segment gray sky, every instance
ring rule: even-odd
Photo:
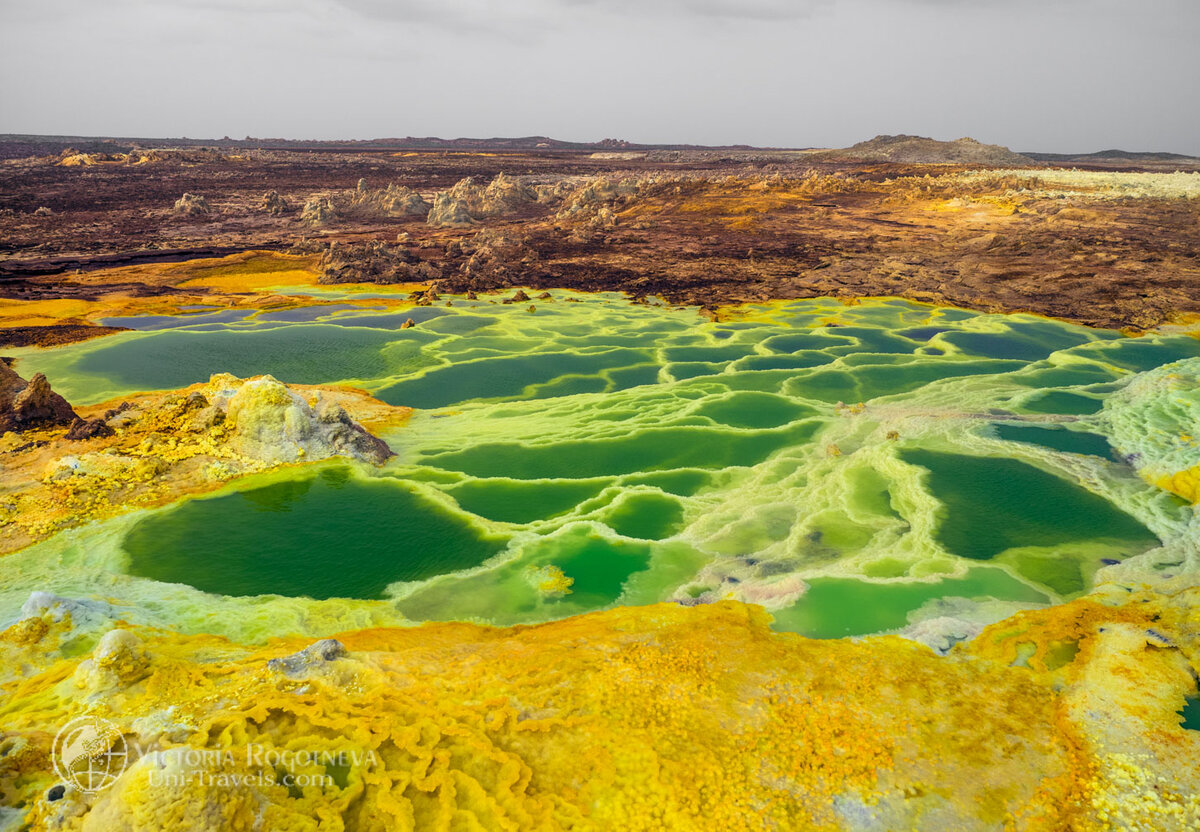
[[[573,141],[616,137],[640,142],[741,143],[778,146],[843,146],[879,133],[913,133],[949,139],[967,135],[1023,150],[1084,151],[1112,148],[1200,153],[1200,0],[0,0],[0,132],[144,136],[338,138],[548,135]]]

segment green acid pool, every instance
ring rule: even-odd
[[[21,372],[45,371],[55,388],[79,403],[103,401],[135,391],[181,387],[220,372],[273,375],[285,382],[354,384],[386,401],[418,409],[406,426],[385,436],[398,457],[380,469],[326,463],[239,482],[226,491],[148,512],[117,539],[114,559],[131,579],[183,585],[213,596],[384,601],[409,619],[530,623],[620,604],[742,599],[774,609],[778,627],[822,638],[903,629],[943,598],[976,605],[1052,603],[1085,592],[1112,567],[1195,543],[1194,511],[1140,479],[1108,441],[1104,402],[1139,373],[1168,362],[1200,360],[1200,340],[1182,335],[1124,336],[1026,315],[986,315],[895,300],[774,302],[731,310],[717,323],[684,309],[602,295],[556,294],[530,308],[485,298],[402,311],[333,305],[244,316],[197,315],[121,321],[137,330],[55,349],[16,351]]]

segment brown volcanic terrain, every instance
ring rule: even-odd
[[[437,291],[509,291],[512,287],[617,290],[709,307],[746,300],[824,296],[896,296],[992,311],[1031,311],[1098,326],[1143,329],[1200,314],[1200,173],[1165,173],[1160,159],[1146,174],[1098,162],[1094,170],[1064,171],[1036,164],[997,171],[988,166],[1026,159],[996,146],[887,136],[840,153],[727,149],[609,152],[551,149],[478,151],[286,150],[190,148],[50,154],[0,163],[0,314],[15,299],[60,303],[23,329],[0,332],[0,344],[51,343],[87,336],[95,317],[68,303],[161,298],[189,302],[169,271],[151,265],[256,250],[292,252],[324,282],[418,283]],[[855,162],[865,146],[925,160],[940,145],[985,164]]]

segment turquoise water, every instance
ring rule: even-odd
[[[743,307],[716,324],[689,310],[560,292],[535,308],[454,298],[454,306],[391,310],[331,305],[215,320],[213,312],[146,321],[144,330],[49,350],[17,350],[21,372],[45,371],[55,387],[80,403],[105,401],[134,391],[181,387],[220,372],[273,375],[288,383],[349,383],[417,410],[406,426],[385,435],[398,457],[382,469],[329,465],[239,482],[235,490],[157,510],[140,519],[120,542],[123,567],[138,579],[185,584],[215,595],[382,599],[415,620],[472,619],[504,624],[538,621],[619,604],[734,598],[767,605],[780,628],[825,638],[903,628],[932,601],[953,596],[979,605],[1049,603],[1087,591],[1103,571],[1191,535],[1178,501],[1143,482],[1110,448],[1103,405],[1137,373],[1163,363],[1200,356],[1200,340],[1174,334],[1131,338],[1025,315],[985,315],[900,301],[795,301]]]

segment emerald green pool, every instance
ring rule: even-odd
[[[944,505],[937,537],[952,554],[983,561],[1023,545],[1047,547],[1081,541],[1108,543],[1127,548],[1130,554],[1139,553],[1159,543],[1142,524],[1086,489],[1023,462],[1010,459],[969,456],[914,450],[902,454],[904,460],[929,470],[928,483],[931,491]]]
[[[973,568],[963,577],[927,583],[870,583],[858,580],[838,578],[817,578],[812,580],[805,596],[793,606],[776,613],[776,628],[816,638],[837,638],[904,628],[910,614],[929,601],[943,597],[986,598],[1020,602],[1047,602],[1047,596],[998,569]]]
[[[505,538],[484,535],[398,482],[364,481],[344,469],[326,468],[317,474],[222,496],[191,500],[151,516],[134,527],[124,541],[133,574],[166,582],[183,582],[205,591],[238,596],[273,594],[326,597],[381,598],[390,582],[420,580],[450,571],[475,567],[505,546]]]
[[[416,410],[408,424],[384,436],[398,456],[381,469],[325,463],[234,483],[229,490],[149,512],[121,534],[112,561],[134,579],[183,585],[216,596],[384,601],[409,619],[533,623],[619,604],[739,599],[767,605],[779,628],[822,638],[903,629],[944,597],[978,605],[1048,604],[1085,592],[1110,568],[1193,539],[1192,511],[1140,479],[1111,443],[1105,403],[1138,373],[1165,363],[1200,358],[1200,340],[1181,335],[1123,336],[1026,315],[987,315],[893,300],[848,305],[827,299],[744,306],[715,323],[690,310],[559,291],[533,311],[487,298],[408,310],[333,305],[245,316],[156,316],[137,331],[53,349],[16,351],[21,372],[45,371],[55,388],[79,403],[105,401],[134,391],[180,387],[220,372],[273,375],[288,383],[349,383]]]

